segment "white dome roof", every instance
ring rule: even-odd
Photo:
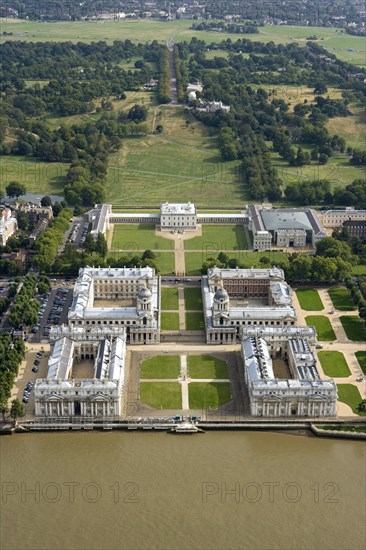
[[[227,292],[224,288],[220,287],[216,290],[216,291],[214,295],[214,300],[221,301],[227,301],[229,300],[229,296]]]

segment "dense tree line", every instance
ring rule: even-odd
[[[56,218],[51,221],[48,227],[40,236],[37,240],[34,247],[35,249],[35,254],[33,258],[33,265],[37,267],[42,272],[50,272],[51,266],[55,258],[62,243],[65,233],[69,227],[69,220],[72,213],[69,209],[63,209]]]
[[[198,23],[193,23],[191,28],[195,30],[212,31],[218,31],[233,34],[254,34],[259,32],[256,25],[249,21],[238,22],[232,23],[221,21],[205,21]]]
[[[182,103],[185,98],[185,92],[188,82],[188,77],[185,65],[180,58],[180,51],[176,44],[175,44],[173,48],[174,56],[174,64],[176,79],[177,94],[178,102]]]
[[[0,410],[4,417],[8,409],[7,408],[7,404],[10,397],[15,378],[17,376],[20,364],[24,358],[25,350],[25,345],[22,338],[11,338],[9,334],[0,335]]]
[[[158,98],[159,103],[163,104],[171,102],[170,89],[170,79],[169,56],[169,52],[166,46],[161,46],[158,59],[158,65],[159,79],[157,92]]]
[[[26,325],[33,325],[37,319],[38,314],[39,304],[34,298],[37,286],[37,278],[31,275],[27,275],[24,279],[21,287],[14,299],[10,310],[9,323],[12,327],[16,327],[23,323]]]

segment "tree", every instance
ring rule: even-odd
[[[136,123],[144,122],[147,118],[147,110],[145,106],[136,104],[130,110],[128,114],[128,119]]]
[[[10,416],[16,421],[17,418],[23,416],[25,411],[24,407],[20,402],[18,398],[17,398],[12,401],[12,404],[10,410]]]
[[[366,399],[365,399],[361,401],[357,408],[359,412],[366,412]]]
[[[104,258],[106,255],[108,251],[108,246],[106,240],[104,236],[100,231],[97,236],[96,242],[95,245],[95,250]]]
[[[156,259],[156,255],[150,249],[146,249],[143,254],[142,256],[142,260],[154,260]]]
[[[15,181],[11,181],[6,187],[6,191],[8,196],[12,198],[13,197],[17,198],[22,195],[26,194],[26,187],[22,183]]]
[[[44,196],[41,200],[41,206],[43,207],[47,207],[52,206],[52,201],[50,197],[48,196]]]
[[[1,389],[0,398],[0,412],[3,416],[3,422],[5,422],[5,418],[8,411],[8,399],[5,392],[3,388]]]
[[[314,91],[313,93],[318,95],[319,94],[323,94],[327,92],[328,91],[326,85],[322,82],[318,82],[315,86]]]

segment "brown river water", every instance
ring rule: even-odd
[[[1,550],[16,549],[54,550],[91,549],[234,550],[365,549],[365,506],[366,464],[364,442],[316,438],[274,433],[242,432],[215,432],[191,435],[173,435],[164,433],[78,432],[17,434],[0,438],[1,478]]]

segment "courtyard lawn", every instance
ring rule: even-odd
[[[166,379],[170,378],[174,379],[178,378],[180,371],[180,359],[178,355],[158,355],[146,360],[141,363],[140,379]]]
[[[366,412],[362,412],[360,413],[357,409],[362,400],[362,398],[358,388],[351,384],[337,384],[338,392],[338,400],[349,405],[354,413],[362,416],[366,416]]]
[[[345,331],[348,339],[354,341],[362,341],[366,340],[366,330],[365,326],[358,316],[340,316],[340,320]]]
[[[318,358],[319,360],[325,375],[331,377],[347,377],[351,375],[351,372],[349,368],[346,360],[343,353],[336,351],[318,351]]]
[[[131,253],[136,254],[147,249],[156,250],[172,250],[174,247],[174,241],[155,235],[155,225],[151,224],[115,224],[114,227],[112,243],[112,249],[117,249],[123,253]]]
[[[155,251],[154,253],[156,256],[156,261],[161,275],[169,275],[173,273],[175,268],[175,257],[173,252],[159,252]]]
[[[346,288],[331,288],[327,291],[331,299],[335,309],[342,311],[347,311],[354,310],[355,306],[352,300],[351,296],[349,292]]]
[[[366,351],[357,351],[355,354],[358,362],[364,375],[366,375]]]
[[[263,267],[259,260],[263,257],[270,259],[270,265],[278,265],[278,263],[286,260],[289,256],[287,253],[270,251],[266,252],[257,252],[246,250],[238,250],[240,251],[226,253],[229,258],[235,258],[239,265],[247,268],[254,267]],[[200,252],[194,252],[186,251],[185,255],[186,275],[202,275],[200,270],[204,261],[211,257],[216,258],[220,251],[211,243],[210,247],[208,243],[206,248]]]
[[[201,288],[184,288],[184,290],[185,310],[202,310],[203,306],[202,297],[202,293]]]
[[[306,311],[320,311],[324,309],[324,306],[319,295],[318,291],[314,289],[300,289],[295,292],[299,301],[301,308]]]
[[[195,250],[200,251],[210,249],[208,250],[216,249],[218,252],[226,250],[236,250],[247,249],[249,248],[244,231],[243,226],[238,224],[234,225],[215,225],[217,224],[208,225],[204,224],[202,227],[202,236],[192,238],[184,241],[184,246],[185,250]]]
[[[178,301],[178,289],[176,288],[162,288],[161,299],[161,309],[164,310],[178,310],[179,306]]]
[[[204,323],[204,318],[203,313],[199,312],[186,312],[185,315],[186,326],[186,330],[203,330],[205,326]]]
[[[191,382],[189,385],[189,405],[190,409],[200,409],[198,410],[216,409],[227,403],[231,400],[231,391],[229,383],[220,383],[210,382],[212,383]]]
[[[181,387],[179,383],[171,382],[140,382],[140,398],[141,402],[156,409],[182,409],[182,404]]]
[[[161,330],[179,330],[179,313],[177,312],[166,312],[162,311],[161,314]]]
[[[314,326],[316,330],[318,339],[320,341],[332,341],[336,340],[336,336],[331,325],[330,321],[327,317],[319,315],[320,316],[314,315],[316,316],[309,316],[305,317],[306,324],[309,326]]]
[[[189,355],[188,358],[188,374],[190,378],[211,379],[228,379],[228,370],[226,362],[220,359],[218,359],[210,355]]]

